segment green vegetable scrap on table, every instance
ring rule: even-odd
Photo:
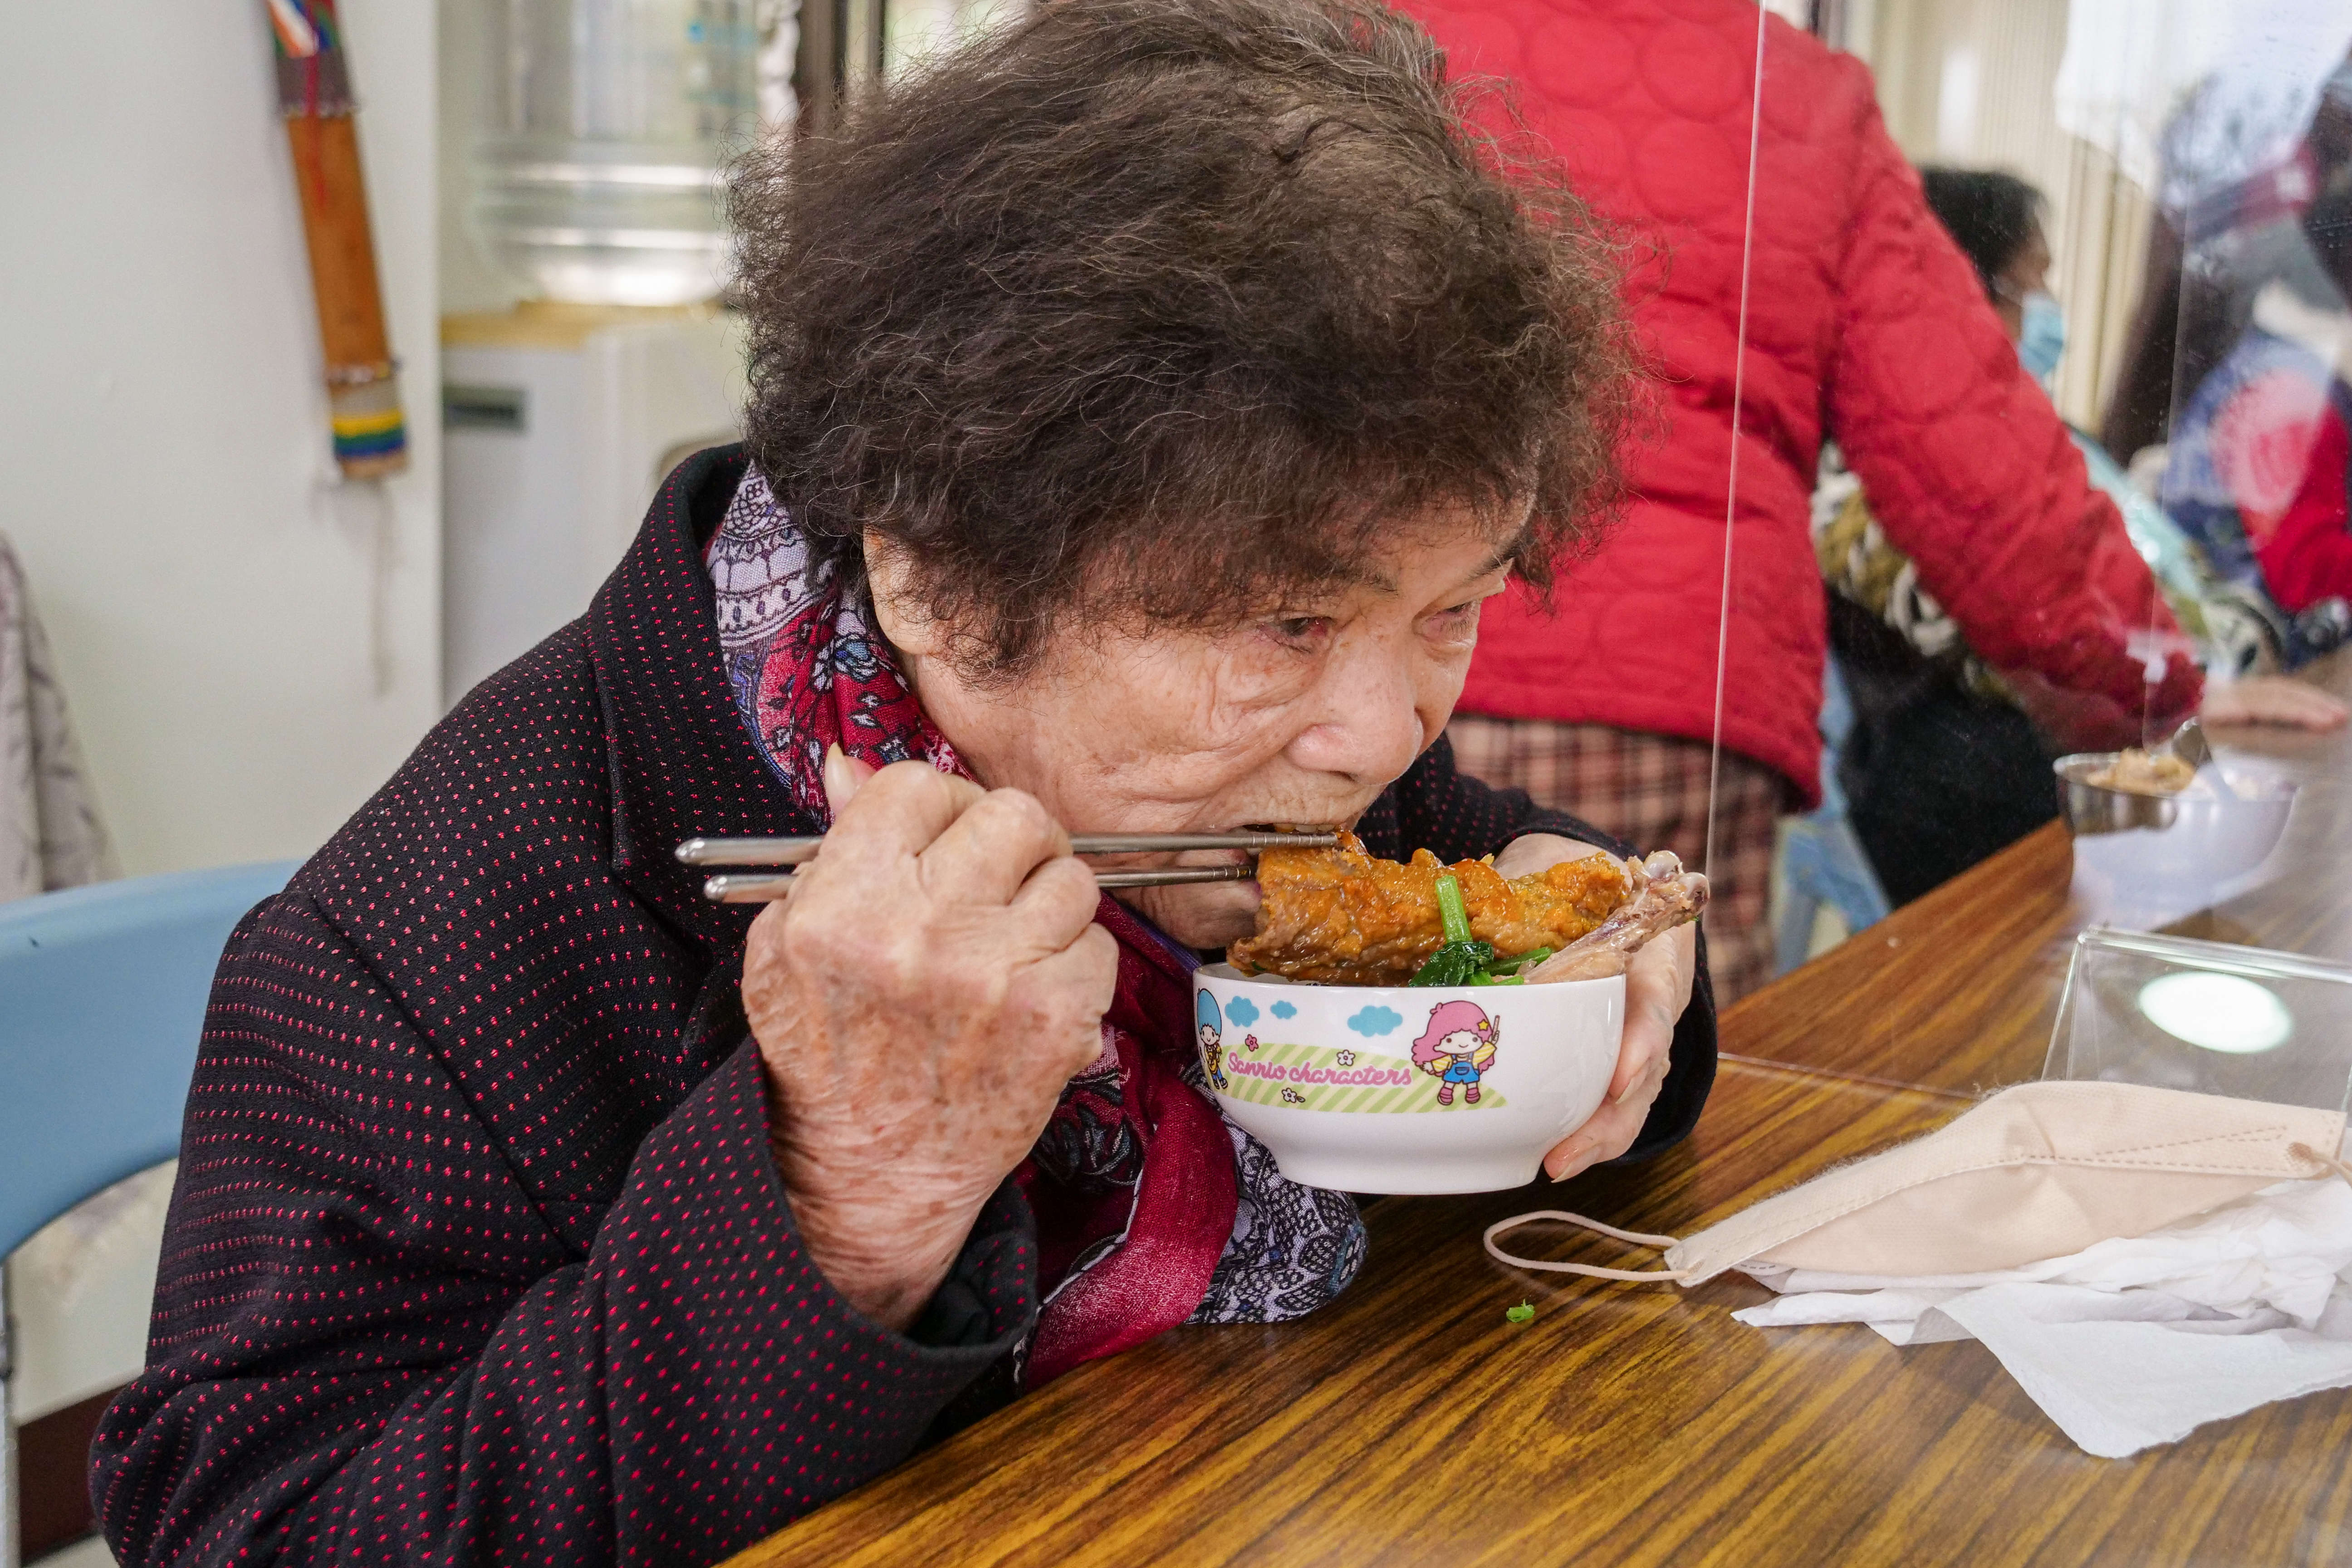
[[[1515,1324],[1519,1324],[1530,1321],[1535,1314],[1533,1307],[1527,1301],[1523,1301],[1517,1305],[1507,1309],[1506,1314],[1507,1321]]]
[[[1446,940],[1407,982],[1412,986],[1490,985],[1524,984],[1525,969],[1551,954],[1549,946],[1498,961],[1493,945],[1473,936],[1456,878],[1443,873],[1434,879],[1435,894]],[[1497,968],[1508,968],[1509,973],[1497,973]]]

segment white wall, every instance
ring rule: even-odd
[[[125,870],[131,874],[307,853],[386,777],[439,711],[436,11],[415,0],[344,0],[378,254],[404,384],[414,459],[408,473],[380,485],[340,485],[330,457],[309,279],[260,0],[85,0],[0,9],[0,521],[23,555]]]

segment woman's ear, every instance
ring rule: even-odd
[[[868,588],[877,628],[888,643],[904,657],[923,658],[938,654],[942,640],[939,626],[915,590],[915,575],[908,552],[873,530],[865,531],[862,542]]]

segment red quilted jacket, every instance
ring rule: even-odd
[[[2071,740],[2104,731],[2137,740],[2144,700],[2142,665],[2125,647],[2132,628],[2174,629],[2113,505],[2095,489],[2048,399],[2022,371],[1969,264],[1927,208],[1917,179],[1883,127],[1865,68],[1774,18],[1768,22],[1723,715],[1725,743],[1816,791],[1826,605],[1809,537],[1809,499],[1823,438],[1840,441],[1883,526],[1986,660],[2095,700],[2070,704]],[[1462,709],[1495,716],[1591,722],[1702,739],[1712,733],[1758,9],[1746,0],[1406,0],[1446,49],[1452,72],[1510,78],[1520,111],[1593,205],[1655,254],[1637,266],[1626,289],[1642,341],[1662,375],[1663,438],[1629,453],[1634,500],[1616,533],[1557,591],[1549,617],[1518,593],[1489,608]],[[2194,704],[2200,676],[2176,656],[2156,706],[2168,716]]]

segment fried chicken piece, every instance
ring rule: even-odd
[[[1702,874],[1685,871],[1674,853],[1659,850],[1643,861],[1624,862],[1632,885],[1630,895],[1596,927],[1527,972],[1528,984],[1542,984],[1600,978],[1624,973],[1630,955],[1652,939],[1676,926],[1697,920],[1711,896],[1707,878]]]
[[[1599,926],[1629,895],[1627,871],[1612,857],[1599,854],[1507,881],[1486,860],[1465,860],[1447,868],[1424,847],[1407,865],[1372,858],[1354,836],[1343,833],[1339,849],[1271,849],[1259,856],[1257,879],[1263,895],[1255,935],[1230,946],[1227,959],[1244,973],[1275,973],[1295,979],[1329,984],[1403,984],[1445,941],[1435,896],[1436,877],[1448,870],[1456,879],[1475,938],[1490,942],[1503,960],[1540,948],[1560,949]]]

